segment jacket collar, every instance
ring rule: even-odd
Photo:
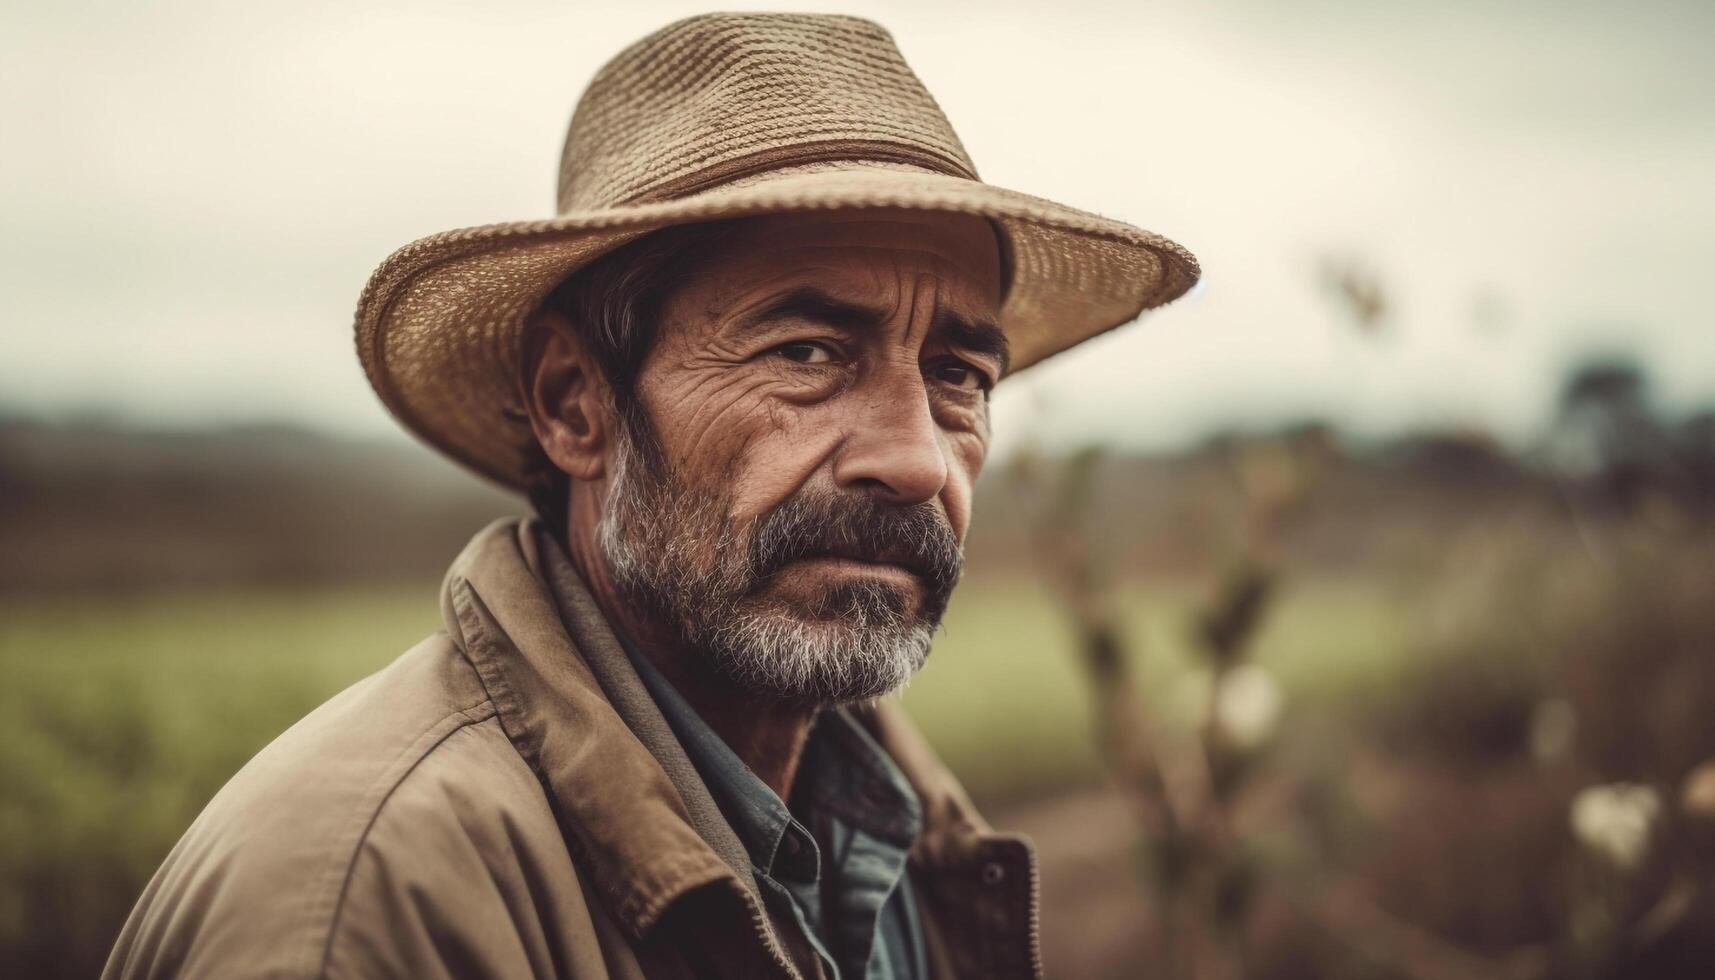
[[[588,866],[589,878],[624,927],[636,938],[647,932],[673,900],[695,887],[723,880],[743,889],[737,872],[697,831],[683,797],[654,755],[629,729],[569,634],[549,587],[538,572],[544,560],[530,523],[499,521],[480,532],[453,564],[442,586],[442,609],[447,632],[477,672],[511,741],[544,783],[575,856]]]
[[[477,672],[512,743],[542,780],[573,854],[589,870],[589,879],[627,933],[640,940],[678,899],[703,886],[716,885],[746,910],[778,973],[795,975],[757,896],[747,852],[721,814],[562,549],[532,520],[498,520],[477,534],[451,566],[442,585],[441,603],[446,632]],[[1014,868],[1014,885],[1028,888],[1029,922],[1007,922],[1012,938],[1029,945],[1005,960],[1025,967],[1021,975],[1040,974],[1035,935],[1035,869],[1023,840],[991,832],[961,789],[894,702],[885,699],[849,710],[897,764],[922,804],[922,830],[912,851],[913,863],[962,892],[965,882],[991,876],[997,858]],[[1011,975],[1012,969],[978,974]]]

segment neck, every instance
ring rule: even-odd
[[[593,495],[574,493],[566,541],[567,554],[612,628],[651,662],[749,769],[783,800],[788,799],[816,708],[756,698],[715,673],[699,655],[684,644],[676,630],[642,615],[619,594],[595,541],[596,515],[578,503]]]

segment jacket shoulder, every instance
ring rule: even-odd
[[[545,791],[534,770],[511,747],[497,717],[457,730],[397,784],[358,847],[328,939],[324,973],[328,980],[383,977],[500,980],[504,977],[607,976],[604,948],[612,944],[594,920],[605,912],[592,906]]]
[[[444,634],[436,633],[405,653],[388,667],[345,690],[295,724],[246,764],[208,804],[151,880],[119,938],[103,976],[110,978],[181,977],[316,977],[323,971],[331,932],[360,850],[400,789],[425,762],[444,754],[459,756],[459,770],[525,767],[494,719],[495,710],[474,670]],[[486,723],[493,730],[487,739],[453,737]]]

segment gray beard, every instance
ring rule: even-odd
[[[941,575],[922,609],[911,609],[909,598],[884,583],[864,580],[830,589],[812,603],[787,604],[756,593],[758,567],[769,568],[793,546],[791,521],[773,540],[742,540],[729,516],[729,501],[684,485],[637,446],[638,435],[622,433],[602,517],[596,529],[597,544],[621,595],[675,630],[689,648],[707,658],[707,666],[743,692],[764,699],[823,707],[871,699],[902,688],[924,663],[963,556],[949,528],[918,513],[924,549],[951,578]]]

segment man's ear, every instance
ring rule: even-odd
[[[595,480],[604,475],[607,449],[614,422],[609,409],[610,399],[604,380],[580,335],[563,315],[548,310],[536,313],[527,324],[521,383],[524,401],[534,435],[550,460],[574,479]]]

